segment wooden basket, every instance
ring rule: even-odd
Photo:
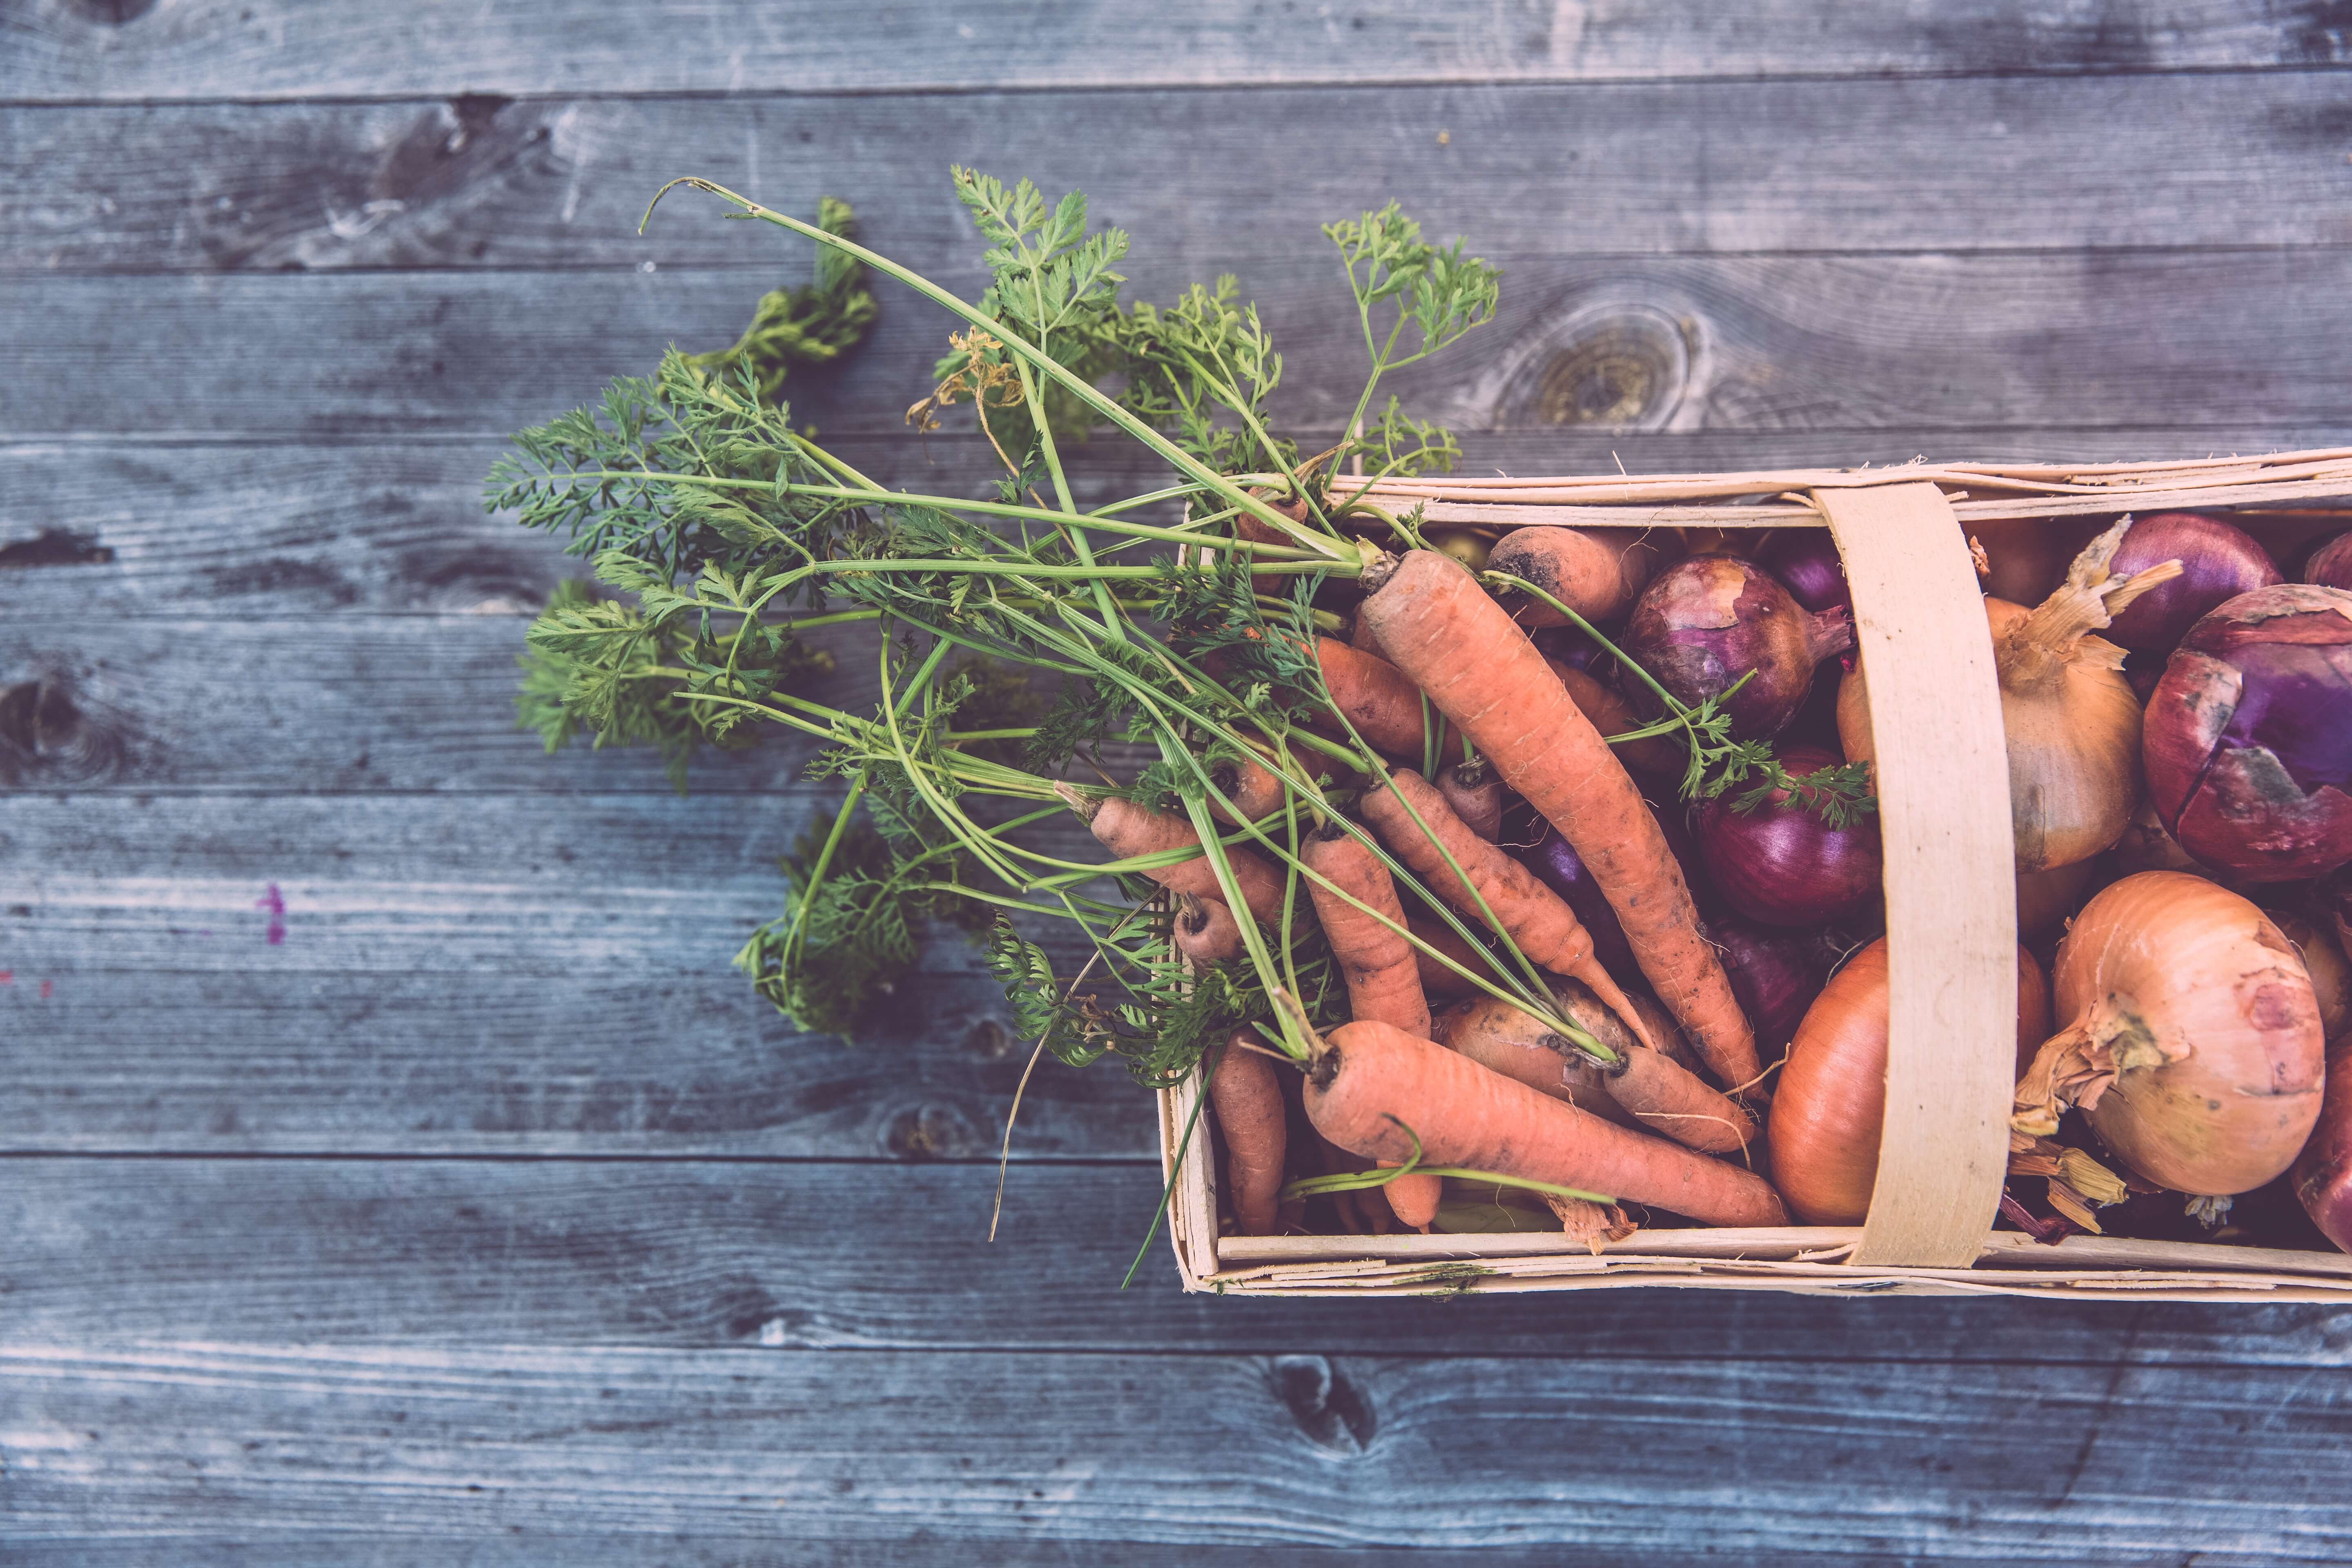
[[[1991,1228],[2006,1170],[2013,1071],[2016,906],[2003,733],[1989,635],[1967,537],[1979,521],[2255,507],[2235,520],[2252,531],[2313,532],[2346,521],[2308,510],[2352,498],[2352,448],[2173,463],[2095,466],[1979,464],[1703,475],[1382,481],[1368,498],[1396,511],[1419,504],[1430,523],[1829,528],[1844,562],[1864,658],[1877,758],[1891,993],[1887,1104],[1873,1204],[1860,1228],[1645,1229],[1596,1255],[1558,1235],[1221,1237],[1213,1157],[1197,1079],[1159,1096],[1163,1164],[1176,1178],[1168,1219],[1185,1289],[1278,1295],[1393,1295],[1655,1285],[1826,1292],[2043,1295],[2218,1300],[2340,1300],[2352,1292],[2352,1256],[2075,1236],[2053,1246]]]

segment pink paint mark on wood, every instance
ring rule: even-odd
[[[285,920],[286,905],[278,886],[273,882],[268,885],[266,896],[255,901],[255,908],[267,911],[269,917],[267,929],[266,940],[269,945],[281,945],[288,932]]]
[[[39,999],[46,1001],[51,997],[54,990],[53,982],[45,978],[39,984]]]
[[[13,971],[0,970],[0,984],[13,984]]]

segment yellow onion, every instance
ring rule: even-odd
[[[2178,562],[2165,562],[2126,579],[2112,578],[2106,568],[2130,521],[2126,518],[2101,535],[2076,558],[2063,584],[2032,611],[1999,598],[1984,600],[1993,647],[2007,743],[2016,870],[2030,874],[2073,864],[2105,850],[2121,837],[2138,801],[2142,708],[2121,671],[2125,650],[2095,634],[2117,610],[2180,573]],[[1840,736],[1850,761],[1874,758],[1863,665],[1859,663],[1842,683],[1837,704]]]
[[[2262,1185],[2286,1171],[2314,1127],[2321,1108],[2323,1040],[2320,1012],[2310,974],[2289,938],[2251,901],[2197,876],[2150,870],[2128,877],[2096,894],[2077,916],[2059,949],[2054,978],[2056,1016],[2067,1022],[2041,1049],[2018,1085],[2011,1126],[2019,1133],[2050,1137],[2066,1106],[2080,1107],[2101,1140],[2141,1177],[2193,1196],[2226,1197]]]

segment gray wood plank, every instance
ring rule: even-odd
[[[584,563],[479,507],[480,480],[502,446],[461,439],[440,443],[165,447],[126,440],[0,447],[0,602],[27,620],[105,616],[268,617],[343,615],[501,615],[540,605],[560,577],[583,574]],[[2321,447],[2352,445],[2352,422],[2330,426],[2027,430],[1610,432],[1575,426],[1468,434],[1463,471],[1526,473],[1675,472],[1906,461],[1916,456],[2120,462],[2275,449],[2283,437]],[[977,437],[936,435],[919,442],[895,437],[845,437],[834,444],[860,469],[886,482],[929,492],[981,494],[992,458]],[[1071,453],[1075,492],[1084,505],[1147,489],[1165,471],[1129,447],[1098,440]]]
[[[1279,231],[1285,213],[1328,219],[1391,198],[1433,227],[1512,254],[2340,244],[2351,239],[2339,76],[2284,73],[2077,79],[1868,79],[1794,89],[1776,83],[957,95],[909,110],[901,98],[518,100],[487,112],[470,100],[22,109],[0,119],[0,187],[24,191],[0,239],[0,273],[381,268],[578,268],[739,265],[785,271],[805,266],[770,227],[698,222],[682,208],[635,232],[648,197],[668,177],[698,173],[788,212],[808,213],[827,191],[856,202],[876,247],[905,258],[970,255],[977,245],[946,184],[950,162],[1091,192],[1099,215],[1144,237],[1206,271],[1244,225],[1199,221],[1219,212]]]
[[[372,1542],[550,1532],[891,1542],[944,1529],[971,1542],[1108,1544],[1578,1547],[1627,1552],[2054,1562],[2340,1561],[2352,1528],[2342,1497],[2348,1409],[2342,1379],[2297,1368],[2055,1367],[1707,1363],[1600,1354],[1554,1360],[1382,1357],[874,1352],[837,1354],[609,1348],[256,1348],[82,1342],[0,1349],[11,1389],[10,1529],[17,1539],[279,1541],[354,1531]]]
[[[1182,1294],[1162,1237],[1130,1289],[1119,1288],[1160,1191],[1157,1163],[1028,1163],[1010,1173],[998,1238],[987,1239],[995,1174],[988,1161],[948,1164],[577,1160],[15,1158],[0,1160],[0,1343],[152,1341],[360,1345],[594,1344],[700,1348],[1232,1352],[1311,1347],[1328,1354],[1469,1354],[1815,1364],[1838,1358],[1861,1383],[1889,1364],[2276,1367],[2339,1373],[2350,1360],[2339,1306],[1807,1297],[1645,1289],[1304,1302]]]
[[[2292,429],[2331,422],[2340,406],[2340,343],[2352,330],[2352,250],[1955,255],[1630,258],[1508,256],[1502,316],[1455,351],[1391,378],[1421,413],[1475,428],[1599,424],[1643,429],[1984,430],[2194,424]],[[20,374],[0,384],[0,439],[26,440],[66,434],[322,440],[367,435],[496,435],[591,397],[612,374],[644,373],[667,342],[725,343],[740,322],[759,274],[672,269],[648,274],[369,274],[26,279],[0,297],[0,338],[15,343]],[[1288,361],[1276,411],[1286,426],[1318,432],[1345,423],[1360,377],[1353,318],[1336,314],[1323,259],[1297,250],[1246,279]],[[944,340],[945,313],[898,296],[853,363],[802,384],[793,409],[833,435],[896,430]],[[1179,285],[1149,258],[1135,265],[1141,298]],[[966,288],[976,280],[953,269],[941,281]]]
[[[1489,0],[1436,8],[1380,0],[1333,9],[1223,0],[1177,8],[1129,0],[1066,0],[1043,12],[1013,0],[974,0],[948,11],[919,6],[866,9],[851,23],[836,6],[730,0],[697,8],[690,24],[628,7],[581,7],[543,0],[490,7],[434,0],[392,11],[269,0],[135,0],[101,6],[68,0],[16,0],[0,13],[0,96],[16,100],[336,97],[428,93],[866,92],[936,89],[1301,82],[2137,71],[2336,63],[2347,58],[2344,19],[2323,0],[2249,7],[2205,0],[2168,0],[2121,9],[2091,1],[1958,0],[1933,6],[1826,7],[1813,0],[1771,0],[1729,8],[1693,0],[1622,6]]]

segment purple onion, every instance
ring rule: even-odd
[[[2352,592],[2352,532],[2345,532],[2324,543],[2310,555],[2305,567],[2304,581],[2308,584]]]
[[[1740,914],[1769,926],[1802,927],[1837,921],[1861,911],[1881,894],[1883,866],[1880,835],[1874,814],[1843,827],[1831,827],[1818,813],[1783,791],[1776,791],[1752,811],[1738,812],[1726,796],[1700,802],[1693,811],[1693,830],[1701,859],[1723,900]],[[1839,764],[1838,755],[1817,747],[1786,746],[1780,760],[1788,773],[1800,776]]]
[[[1539,627],[1530,632],[1530,639],[1543,655],[1581,671],[1589,670],[1596,659],[1602,657],[1599,644],[1579,628],[1567,626]]]
[[[2114,577],[2125,578],[2169,560],[2180,561],[2182,575],[2152,589],[2125,608],[2101,635],[2127,649],[2168,653],[2200,618],[2238,595],[2283,582],[2283,575],[2264,548],[2248,533],[2221,518],[2192,512],[2163,512],[2137,520],[2126,530],[2109,567]]]
[[[1736,736],[1755,740],[1777,733],[1801,707],[1811,688],[1814,669],[1822,659],[1853,646],[1851,616],[1842,608],[1808,613],[1777,580],[1751,561],[1712,552],[1689,558],[1663,571],[1638,600],[1622,636],[1623,649],[1681,702],[1694,706],[1728,691],[1744,675],[1749,678],[1726,703]],[[1635,679],[1622,676],[1620,686],[1638,700],[1644,692]]]
[[[1777,530],[1757,560],[1774,575],[1805,610],[1817,613],[1839,607],[1852,614],[1852,597],[1842,558],[1828,530],[1823,528],[1790,528]]]
[[[1568,903],[1591,937],[1597,960],[1614,975],[1638,975],[1631,947],[1614,911],[1586,865],[1564,837],[1538,817],[1541,834],[1532,847],[1515,853],[1543,884]]]
[[[1829,977],[1833,953],[1817,934],[1769,930],[1732,914],[1708,920],[1707,933],[1719,952],[1737,1000],[1749,1018],[1759,1051],[1768,1058],[1784,1049]]]
[[[2149,800],[2180,847],[2202,864],[2261,883],[2324,875],[2352,859],[2352,592],[2301,584],[2263,587],[2232,598],[2198,622],[2175,651],[2146,711],[2143,743]]]

